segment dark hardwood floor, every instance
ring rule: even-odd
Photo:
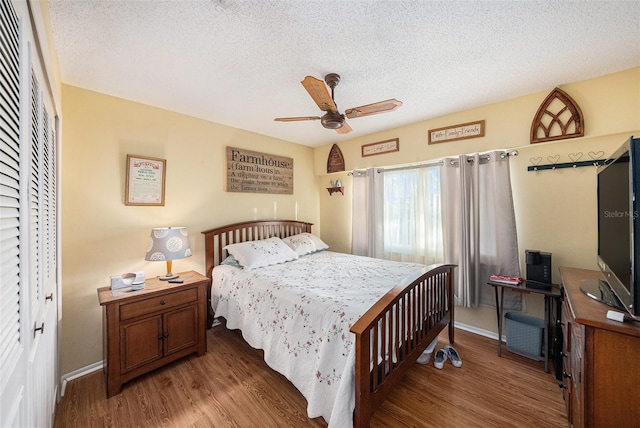
[[[122,393],[106,400],[103,375],[100,371],[69,382],[64,396],[56,409],[55,428],[91,427],[326,427],[322,418],[310,419],[306,417],[306,401],[284,377],[269,369],[260,357],[237,335],[220,326],[207,331],[208,353],[201,357],[189,357],[125,384]],[[552,374],[544,372],[543,364],[504,351],[501,358],[497,356],[496,341],[456,329],[456,347],[463,361],[462,368],[454,368],[448,361],[441,371],[432,366],[416,364],[374,415],[371,427],[567,427],[562,394]],[[445,330],[439,340],[438,349],[448,343]]]

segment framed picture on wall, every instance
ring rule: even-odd
[[[149,157],[133,155],[127,155],[126,172],[125,205],[138,206],[164,206],[165,202],[165,188],[166,160]]]

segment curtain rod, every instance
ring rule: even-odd
[[[391,168],[380,168],[376,170],[379,173],[385,171],[398,171],[410,169],[414,169],[430,167],[439,166],[444,165],[444,159],[439,160],[421,164],[413,165]],[[507,152],[507,151],[500,153],[500,160],[510,156],[516,156],[520,153],[516,150]],[[478,157],[482,160],[490,160],[491,157],[490,154],[483,154]],[[458,159],[450,159],[451,165],[458,163]],[[467,159],[468,162],[473,162],[474,158],[469,156]],[[348,176],[352,176],[356,171],[348,172]]]

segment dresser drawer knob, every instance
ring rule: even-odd
[[[161,302],[161,305],[165,305],[166,303],[165,299],[164,301],[163,299]]]

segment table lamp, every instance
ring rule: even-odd
[[[151,232],[146,255],[144,260],[151,261],[166,261],[167,267],[167,272],[166,276],[160,276],[159,279],[164,281],[171,280],[178,278],[179,276],[172,273],[172,261],[178,259],[189,257],[192,255],[188,238],[188,233],[186,227],[169,227],[165,228],[153,228]]]

